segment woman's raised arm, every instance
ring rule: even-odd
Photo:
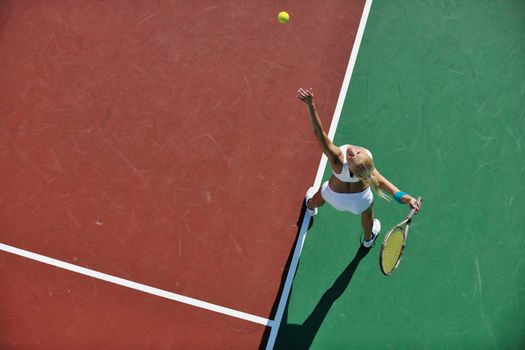
[[[338,162],[342,153],[339,147],[335,146],[330,139],[327,134],[324,130],[320,119],[315,106],[314,101],[314,96],[312,90],[305,90],[301,88],[298,91],[298,99],[305,103],[307,105],[309,117],[314,134],[318,141],[324,154],[326,155],[329,161],[333,164]]]

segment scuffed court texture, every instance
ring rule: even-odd
[[[314,181],[321,155],[303,105],[295,98],[297,87],[313,88],[324,128],[330,127],[366,1],[227,1],[1,1],[0,10],[0,243],[273,321],[297,233],[305,191]],[[379,269],[379,240],[370,251],[360,248],[360,218],[323,206],[308,232],[274,349],[523,349],[525,345],[525,221],[523,217],[525,162],[525,4],[521,1],[444,1],[374,0],[333,142],[363,145],[372,151],[378,169],[403,191],[424,197],[423,208],[412,224],[404,257],[396,274],[386,278]],[[265,349],[269,327],[98,280],[0,251],[0,349]],[[385,231],[408,213],[408,207],[376,197],[374,207]],[[275,15],[284,10],[290,13],[290,23],[279,24]]]

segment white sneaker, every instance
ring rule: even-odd
[[[379,234],[381,229],[381,224],[379,220],[380,219],[374,219],[374,221],[372,231],[372,238],[369,240],[364,240],[362,244],[365,248],[369,248],[372,246]]]
[[[307,190],[305,198],[306,209],[306,212],[310,214],[311,216],[315,216],[318,212],[318,209],[316,208],[312,209],[308,207],[308,203],[311,198],[315,195],[316,191],[317,190],[313,187],[311,187]]]

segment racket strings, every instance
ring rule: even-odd
[[[396,267],[402,253],[404,242],[404,236],[403,231],[401,227],[396,227],[392,232],[389,237],[383,249],[381,262],[383,270],[387,274],[392,272]]]

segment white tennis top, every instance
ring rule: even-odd
[[[346,154],[347,150],[350,145],[344,145],[339,147],[340,148],[342,152],[344,157],[344,161],[341,173],[337,173],[332,169],[333,174],[340,180],[344,182],[355,183],[360,181],[360,179],[352,174],[349,169]],[[372,153],[367,149],[364,148],[360,146],[354,146],[362,149],[373,159]]]

